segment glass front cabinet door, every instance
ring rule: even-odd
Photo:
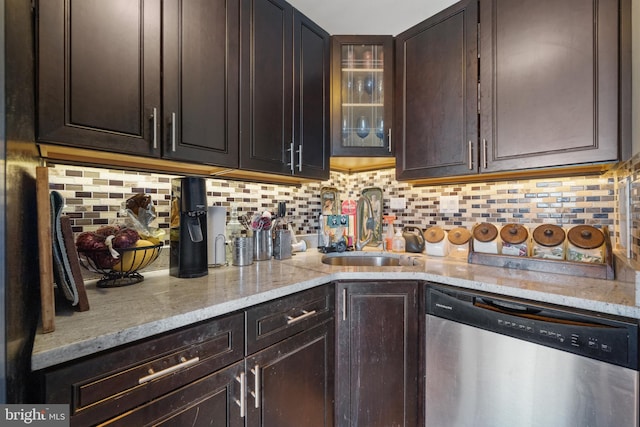
[[[392,156],[391,134],[393,77],[392,73],[393,61],[393,36],[332,36],[332,156]]]

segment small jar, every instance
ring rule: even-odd
[[[605,241],[605,237],[602,231],[592,226],[584,225],[572,227],[568,232],[567,237],[568,241],[567,246],[567,260],[572,261],[591,263],[604,263],[603,245]]]
[[[500,243],[498,238],[498,230],[496,226],[490,223],[480,223],[475,226],[472,233],[473,237],[473,251],[481,253],[496,254],[500,254]]]
[[[435,226],[426,230],[425,235],[425,251],[427,255],[436,256],[446,256],[449,251],[448,239],[446,237],[446,232],[440,227]]]
[[[471,239],[471,232],[467,229],[463,227],[459,227],[452,229],[447,233],[447,237],[449,244],[449,256],[454,257],[467,258],[469,253],[469,242]]]
[[[529,234],[528,230],[524,225],[513,223],[511,224],[505,224],[500,231],[500,236],[502,243],[502,254],[507,255],[525,257],[529,254],[528,246]]]
[[[406,248],[406,243],[405,239],[402,235],[402,231],[398,230],[393,238],[392,243],[392,251],[395,252],[405,252]]]
[[[539,258],[561,260],[565,259],[565,242],[566,234],[563,228],[557,225],[551,224],[544,224],[535,228],[532,234],[533,239],[532,241],[531,256],[535,258]]]

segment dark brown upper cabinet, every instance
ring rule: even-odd
[[[622,11],[627,0],[594,2],[581,0],[553,1],[526,0],[515,2],[504,0],[461,1],[396,37],[396,107],[395,128],[397,176],[400,180],[459,176],[511,171],[531,171],[549,168],[614,162],[623,159],[629,139],[624,137],[626,108],[619,87],[625,87],[628,32]]]
[[[329,45],[329,35],[283,0],[242,0],[241,7],[242,32],[241,105],[240,169],[315,178],[327,178],[329,173]]]
[[[113,152],[188,161],[230,167],[238,166],[238,123],[239,9],[237,3],[223,0],[205,1],[115,0],[106,2],[94,0],[53,0],[38,3],[38,100],[37,137],[39,141]]]
[[[239,5],[237,1],[218,0],[163,0],[163,123],[163,158],[233,167],[238,167],[239,131]]]
[[[472,157],[476,152],[478,126],[477,105],[478,75],[477,34],[478,4],[476,0],[468,0],[460,2],[438,14],[398,35],[395,42],[396,54],[396,113],[394,131],[396,158],[396,168],[398,179],[411,179],[438,176],[451,176],[477,173],[477,163]]]
[[[506,0],[483,0],[480,4],[480,158],[479,170],[486,172],[619,160],[619,85],[619,2],[614,0],[597,1],[573,0],[534,0],[514,2]]]
[[[333,156],[365,156],[369,157],[384,156],[393,156],[392,150],[391,127],[393,115],[393,36],[369,36],[341,35],[332,37],[331,61],[332,65],[332,113],[331,150]]]

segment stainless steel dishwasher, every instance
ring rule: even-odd
[[[426,293],[426,316],[425,423],[427,427],[629,427],[639,424],[638,321],[526,302],[510,298],[440,286],[428,286]]]

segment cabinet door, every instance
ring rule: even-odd
[[[418,284],[414,282],[338,283],[336,290],[337,299],[336,398],[336,421],[338,426],[401,426],[412,427],[417,425],[418,391],[418,333],[419,327]]]
[[[405,179],[473,174],[478,172],[476,144],[478,132],[477,125],[477,24],[478,6],[476,0],[465,0],[455,5],[398,35],[395,42],[396,58],[396,116],[394,130],[396,157],[396,172],[398,179]]]
[[[158,123],[160,111],[160,0],[50,0],[38,2],[38,96],[37,139],[41,141],[137,155],[158,156],[160,152],[158,128],[153,125]]]
[[[618,37],[619,31],[618,0],[591,1],[585,0],[481,0],[481,75],[481,171],[497,171],[618,160]]]
[[[247,388],[250,393],[247,399],[247,425],[271,427],[333,427],[334,419],[333,405],[334,397],[334,321],[329,321],[280,342],[247,358]]]
[[[303,177],[322,179],[328,179],[329,173],[330,140],[329,135],[329,75],[330,71],[329,54],[329,34],[298,11],[294,11],[294,86],[296,90],[294,101],[294,134],[295,149],[293,165],[293,173]]]
[[[163,120],[163,157],[214,165],[232,167],[238,167],[239,130],[238,125],[239,65],[239,5],[237,1],[223,0],[165,0],[163,4]]]
[[[124,427],[139,426],[168,426],[182,427],[186,426],[244,427],[244,420],[241,415],[240,408],[236,402],[240,400],[241,387],[239,381],[240,375],[244,368],[244,363],[238,363],[192,383],[184,387],[134,409],[120,416],[100,424],[102,426],[120,426]]]
[[[332,37],[332,141],[331,148],[333,156],[392,156],[391,133],[391,123],[393,116],[393,36],[354,36],[344,35]]]
[[[242,0],[241,5],[241,64],[241,86],[240,125],[241,129],[240,146],[240,169],[287,174],[291,174],[290,154],[287,150],[292,150],[293,81],[292,63],[293,49],[292,43],[293,37],[293,8],[283,0]]]

